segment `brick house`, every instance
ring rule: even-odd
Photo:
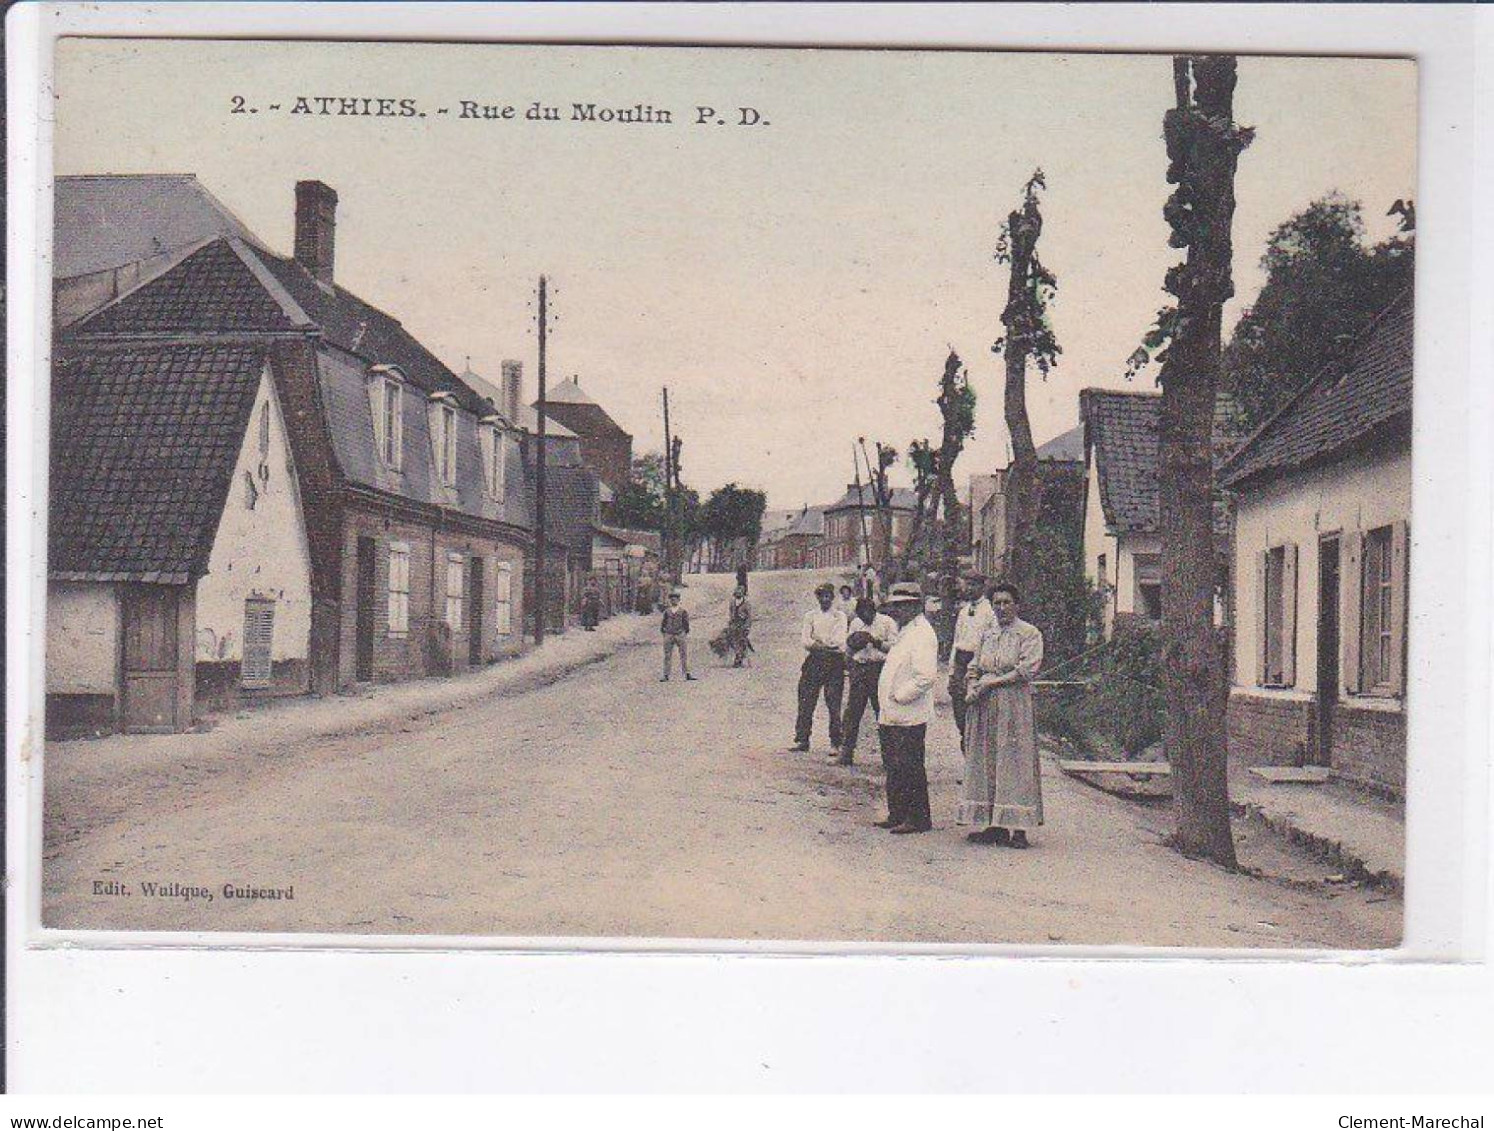
[[[546,389],[547,419],[558,423],[579,439],[581,462],[594,473],[612,495],[622,492],[631,480],[632,437],[594,400],[581,387],[577,379],[571,378]]]
[[[1414,305],[1409,292],[1388,307],[1340,361],[1328,367],[1259,429],[1222,469],[1222,480],[1235,497],[1235,593],[1234,660],[1228,717],[1231,759],[1243,764],[1315,764],[1331,767],[1336,776],[1396,797],[1405,795],[1406,686]]]
[[[868,542],[873,560],[879,559],[885,536],[883,517],[876,504],[874,490],[868,485],[850,484],[841,498],[824,508],[824,539],[809,554],[811,568],[856,568],[866,563]],[[915,492],[905,488],[893,488],[889,508],[891,519],[891,552],[894,559],[901,554],[912,532],[912,523],[917,504]]]
[[[47,615],[47,732],[183,731],[206,709],[243,699],[307,691],[311,616],[310,556],[296,468],[265,344],[252,342],[173,341],[65,346],[57,351],[53,371]]]
[[[762,570],[801,569],[810,568],[817,548],[823,543],[825,526],[824,508],[806,506],[799,511],[784,515],[784,520],[767,527],[754,550],[753,568]]]
[[[241,343],[263,352],[283,415],[298,474],[310,562],[310,688],[324,693],[369,680],[395,680],[462,670],[522,648],[525,555],[532,544],[532,518],[521,454],[521,431],[488,399],[463,382],[393,318],[335,284],[333,275],[336,193],[318,181],[296,184],[295,255],[285,258],[231,235],[211,239],[154,278],[69,327],[62,336],[66,346],[99,351],[146,343]]]

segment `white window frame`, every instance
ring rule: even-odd
[[[494,601],[497,618],[497,635],[507,637],[513,634],[512,610],[513,592],[513,563],[500,560],[497,564],[494,592]]]
[[[462,632],[465,600],[466,578],[466,558],[463,553],[456,551],[448,551],[447,558],[445,601],[445,620],[452,633]]]
[[[389,543],[388,551],[387,612],[388,632],[391,637],[403,637],[407,635],[409,624],[409,580],[410,548],[408,543],[395,541]]]
[[[506,487],[506,441],[503,430],[495,425],[487,425],[487,490],[490,497],[500,501],[504,499]]]
[[[380,456],[387,467],[396,471],[402,469],[403,443],[403,387],[399,379],[384,375],[380,380],[375,426]]]

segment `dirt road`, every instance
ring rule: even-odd
[[[206,774],[190,760],[192,736],[178,737],[179,767],[109,777],[90,794],[62,760],[104,755],[105,743],[74,743],[48,753],[56,781],[47,836],[44,922],[66,928],[253,930],[476,935],[1369,948],[1396,945],[1400,928],[1400,901],[1321,882],[1328,869],[1262,831],[1242,829],[1241,856],[1265,876],[1234,875],[1180,858],[1160,844],[1171,814],[1099,794],[1045,766],[1047,824],[1027,853],[968,845],[953,822],[960,765],[947,706],[931,729],[930,763],[936,830],[923,836],[892,837],[870,825],[883,815],[874,728],[864,732],[855,768],[830,766],[822,714],[811,755],[788,753],[799,656],[798,627],[815,575],[797,573],[754,576],[756,663],[743,671],[720,667],[703,647],[723,618],[727,579],[698,579],[689,590],[698,681],[660,684],[657,623],[640,619],[612,659],[581,668],[554,684],[411,716],[394,726],[278,745],[270,727],[265,748]],[[294,898],[224,898],[223,887],[291,892]]]

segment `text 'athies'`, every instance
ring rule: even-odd
[[[555,105],[534,101],[524,104],[460,99],[452,105],[427,106],[415,98],[355,96],[296,96],[283,102],[256,103],[243,95],[231,96],[230,114],[257,115],[261,113],[324,118],[424,119],[431,116],[470,121],[615,124],[624,125],[671,125],[684,122],[695,125],[754,127],[771,125],[760,109],[748,106],[723,109],[701,103],[687,113],[638,102],[628,105],[606,105],[589,101]]]

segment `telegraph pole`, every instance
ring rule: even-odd
[[[664,504],[665,510],[662,537],[664,552],[663,568],[672,583],[676,581],[674,562],[676,550],[674,543],[675,526],[674,517],[674,495],[675,479],[673,442],[671,438],[668,388],[664,387],[662,392],[664,433]]]
[[[866,558],[866,564],[872,564],[871,550],[865,510],[865,501],[859,472],[860,464],[856,444],[853,442],[853,465],[855,469],[854,483],[856,488],[861,529],[863,550]]]
[[[534,641],[540,645],[544,639],[547,613],[545,583],[547,548],[546,543],[546,457],[547,404],[546,365],[547,329],[547,282],[545,276],[540,275],[538,287],[538,376],[536,474],[536,566],[534,582],[534,594],[536,609]]]

